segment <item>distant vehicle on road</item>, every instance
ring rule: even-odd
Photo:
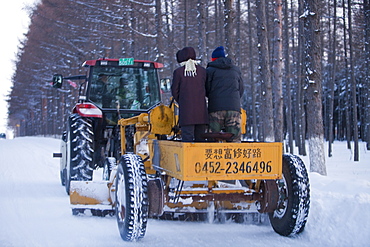
[[[0,133],[0,139],[6,139],[6,134],[4,133]]]

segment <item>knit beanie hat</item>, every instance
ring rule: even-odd
[[[220,46],[216,48],[212,53],[212,58],[214,58],[225,57],[225,53],[224,48],[223,46]]]

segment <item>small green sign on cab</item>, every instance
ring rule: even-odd
[[[119,66],[132,65],[134,64],[134,58],[120,58],[119,61]]]

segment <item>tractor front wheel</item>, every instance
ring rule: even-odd
[[[136,241],[144,237],[146,230],[149,206],[148,203],[148,189],[147,178],[144,165],[139,155],[131,154],[126,154],[121,157],[117,170],[116,177],[115,211],[119,230],[121,237],[124,241]]]
[[[283,156],[283,178],[277,181],[278,185],[278,192],[279,196],[277,208],[273,213],[269,213],[269,218],[274,231],[283,236],[290,236],[301,233],[304,229],[308,216],[310,201],[310,189],[307,171],[303,162],[298,156],[287,154]]]

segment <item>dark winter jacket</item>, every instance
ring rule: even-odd
[[[208,98],[208,112],[213,112],[225,110],[240,111],[241,105],[241,97],[243,93],[243,82],[241,74],[239,67],[235,66],[230,58],[225,57],[221,57],[216,60],[212,62],[208,63],[207,68],[206,95]]]
[[[196,64],[196,76],[184,76],[185,65],[176,69],[173,73],[173,79],[171,89],[174,99],[178,102],[179,106],[179,122],[180,126],[188,125],[201,124],[208,124],[208,117],[205,94],[206,70],[202,67]],[[195,50],[191,47],[186,47],[180,51],[176,54],[178,63],[180,63],[191,59],[195,60]]]

